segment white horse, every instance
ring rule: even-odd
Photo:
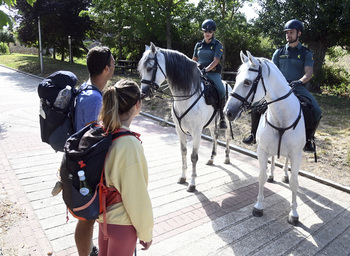
[[[259,191],[256,204],[254,205],[253,216],[263,216],[264,185],[267,179],[267,168],[268,158],[281,155],[290,160],[291,164],[291,176],[289,181],[292,194],[291,212],[289,213],[288,222],[294,225],[298,224],[297,202],[298,178],[298,174],[302,158],[302,150],[305,143],[305,127],[303,115],[299,101],[292,91],[283,75],[275,65],[270,60],[262,58],[255,58],[247,50],[247,56],[241,51],[240,55],[243,64],[240,67],[236,79],[236,83],[227,103],[224,110],[226,115],[230,121],[234,120],[239,115],[241,111],[257,107],[267,108],[266,112],[261,117],[257,133],[257,153],[260,166],[259,185]],[[287,168],[285,165],[285,175],[288,179]],[[272,161],[274,165],[274,157]]]
[[[139,62],[138,69],[142,78],[141,83],[142,91],[148,99],[154,96],[157,91],[162,92],[160,85],[167,80],[173,99],[172,117],[176,127],[176,131],[180,141],[182,160],[182,173],[178,183],[182,184],[186,184],[187,156],[187,136],[191,135],[193,139],[193,147],[191,156],[192,168],[192,174],[190,183],[187,189],[188,192],[193,192],[197,189],[195,180],[197,176],[196,169],[196,164],[198,160],[198,152],[200,144],[202,131],[205,127],[209,128],[213,141],[213,145],[211,157],[207,164],[212,165],[216,156],[218,132],[216,122],[219,115],[218,111],[214,110],[213,106],[206,104],[204,96],[204,86],[201,80],[201,73],[196,63],[183,54],[177,51],[158,48],[152,42],[150,47],[146,46],[146,50],[143,54],[143,56]],[[225,164],[229,164],[230,160],[229,155],[230,151],[229,144],[229,128],[226,131],[226,151]],[[228,86],[230,92],[232,88]]]

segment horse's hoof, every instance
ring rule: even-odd
[[[230,164],[230,159],[225,159],[224,164]]]
[[[289,177],[287,176],[283,176],[282,181],[284,183],[289,184]]]
[[[252,212],[253,216],[258,217],[262,217],[263,215],[263,209],[258,209],[254,207]]]
[[[267,180],[267,182],[272,183],[274,182],[274,177],[273,176],[269,176]]]
[[[299,222],[299,217],[295,217],[290,215],[288,217],[288,223],[294,226],[297,226]]]
[[[213,165],[214,161],[211,159],[209,160],[208,161],[206,165]]]
[[[177,183],[180,184],[185,184],[186,182],[186,178],[183,178],[183,177],[179,179]]]
[[[190,185],[189,187],[188,185],[187,192],[191,192],[192,193],[196,191],[196,186],[194,185]]]

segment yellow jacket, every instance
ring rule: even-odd
[[[133,225],[136,229],[138,238],[143,241],[148,242],[152,241],[153,225],[153,213],[150,199],[147,188],[148,184],[148,168],[141,142],[135,136],[124,136],[115,140],[109,150],[105,163],[105,177],[107,187],[113,186],[122,194],[122,202],[117,204],[112,205],[107,208],[107,218],[106,222],[109,224],[128,225]],[[96,221],[103,223],[103,217],[102,213]],[[128,127],[122,126],[122,128],[129,130]]]

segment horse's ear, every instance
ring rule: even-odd
[[[156,53],[156,46],[151,42],[150,48],[152,53]]]
[[[248,51],[247,52],[248,58],[251,63],[252,66],[257,67],[260,65],[260,64],[256,58]]]
[[[147,45],[145,45],[145,51],[149,50],[151,48]]]
[[[242,63],[244,63],[248,62],[248,57],[244,54],[242,50],[240,52],[240,56]]]

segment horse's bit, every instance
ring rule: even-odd
[[[268,102],[267,103],[264,99],[260,100],[258,104],[253,107],[252,105],[256,92],[259,81],[262,80],[263,88],[264,86],[265,95],[265,97],[267,92],[262,75],[262,65],[259,65],[259,69],[258,70],[250,68],[249,67],[249,71],[258,72],[258,74],[254,81],[252,86],[247,96],[244,98],[236,93],[231,93],[231,96],[241,101],[242,103],[241,109],[245,111],[253,108],[262,109],[267,107],[268,105],[286,98],[294,91],[295,87],[292,87],[290,91],[285,95],[275,100]],[[278,153],[277,151],[278,158],[280,157],[280,153],[281,141],[282,137],[285,132],[286,131],[292,128],[295,129],[301,117],[301,105],[300,108],[299,114],[297,118],[293,123],[293,124],[286,128],[281,128],[277,127],[270,123],[267,119],[267,115],[265,112],[265,119],[268,124],[273,128],[275,129],[279,132]],[[248,98],[249,98],[252,93],[253,95],[251,102],[248,102]]]

